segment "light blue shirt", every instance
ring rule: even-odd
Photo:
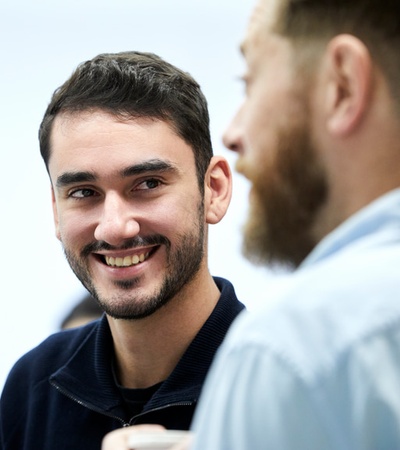
[[[270,290],[265,293],[266,305],[261,310],[241,314],[232,327],[209,373],[195,418],[193,427],[197,435],[194,450],[393,450],[400,449],[400,189],[385,195],[354,215],[324,239],[314,250],[296,272],[273,281]]]

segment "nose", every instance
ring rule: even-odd
[[[107,194],[103,203],[101,217],[96,227],[94,234],[96,240],[100,241],[104,241],[113,246],[118,246],[122,244],[124,240],[131,238],[139,234],[140,228],[139,223],[135,217],[134,211],[132,205],[126,199],[122,198],[116,193]]]
[[[225,132],[223,136],[223,142],[224,146],[230,150],[240,153],[242,153],[244,148],[243,143],[243,133],[242,128],[241,117],[242,107],[234,117]]]

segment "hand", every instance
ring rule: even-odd
[[[140,425],[132,426],[116,430],[109,433],[104,437],[101,450],[130,450],[130,446],[128,444],[130,436],[135,433],[144,433],[148,432],[155,433],[162,433],[166,431],[164,427],[157,425],[145,424],[147,425]],[[190,450],[192,439],[191,433],[185,440],[169,449],[171,450]]]
[[[106,435],[103,440],[101,450],[128,450],[129,448],[128,443],[128,437],[134,433],[147,432],[152,432],[157,433],[165,431],[165,428],[160,425],[150,425],[139,425],[122,428],[111,432]]]
[[[172,450],[190,450],[193,439],[193,435],[190,435],[181,442],[182,443],[177,444],[169,449]]]

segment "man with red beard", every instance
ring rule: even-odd
[[[250,450],[265,449],[284,450],[336,449],[344,450],[400,449],[400,80],[400,2],[396,0],[259,0],[241,48],[248,68],[244,76],[246,99],[223,138],[226,146],[238,154],[237,169],[251,181],[250,212],[245,231],[245,252],[256,261],[269,264],[285,264],[296,268],[295,272],[275,281],[268,292],[268,302],[262,310],[240,317],[230,331],[209,373],[194,421],[195,450]]]
[[[226,160],[212,153],[207,104],[198,84],[192,77],[153,54],[127,52],[101,55],[80,65],[68,80],[56,90],[46,111],[39,132],[41,153],[50,177],[55,229],[72,270],[105,312],[103,318],[86,326],[55,334],[19,360],[11,371],[2,394],[0,414],[0,446],[2,450],[72,449],[99,450],[104,435],[114,429],[142,423],[158,424],[171,429],[189,429],[204,379],[215,353],[231,323],[243,308],[228,280],[210,276],[207,260],[208,224],[216,224],[224,217],[231,198],[231,174]]]

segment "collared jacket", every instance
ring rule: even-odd
[[[174,370],[146,404],[142,413],[132,418],[127,417],[120,392],[115,383],[112,369],[113,343],[108,323],[105,317],[83,327],[54,334],[19,360],[9,374],[2,394],[0,408],[0,450],[100,450],[102,439],[106,433],[123,426],[145,423],[158,423],[170,429],[188,429],[190,424],[206,374],[216,352],[233,320],[244,307],[237,299],[232,284],[221,278],[214,278],[221,292],[221,296],[214,310],[189,346]]]

